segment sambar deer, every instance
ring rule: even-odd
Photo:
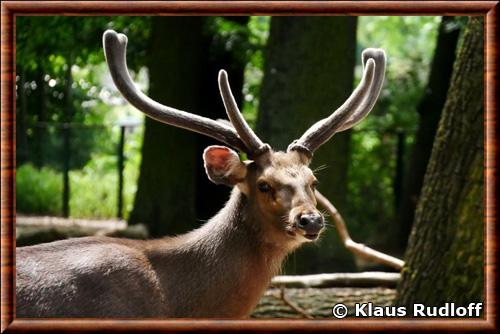
[[[205,149],[203,156],[206,172],[212,182],[234,187],[227,203],[218,213],[201,227],[183,235],[146,241],[99,237],[86,237],[18,248],[16,260],[16,311],[18,317],[211,317],[228,318],[249,316],[274,275],[278,273],[283,260],[289,253],[305,242],[316,240],[324,227],[324,218],[316,208],[315,188],[317,180],[309,167],[314,151],[337,132],[351,128],[370,112],[381,90],[385,68],[385,53],[379,49],[367,49],[362,53],[363,75],[358,86],[344,104],[328,117],[317,122],[298,139],[290,144],[286,152],[276,152],[258,138],[242,117],[233,97],[225,70],[219,73],[219,87],[230,123],[213,120],[162,105],[150,99],[137,89],[128,73],[126,62],[127,36],[108,30],[103,35],[105,55],[115,85],[129,102],[147,115],[161,122],[210,136],[230,146],[211,146]],[[247,154],[250,160],[242,161],[232,148]]]

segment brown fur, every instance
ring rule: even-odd
[[[254,161],[241,162],[236,152],[226,147],[210,146],[203,154],[207,175],[213,183],[235,186],[229,201],[219,213],[199,229],[178,237],[147,241],[137,241],[95,237],[74,239],[18,249],[16,256],[16,311],[18,317],[241,317],[249,315],[273,276],[277,273],[285,256],[305,241],[316,239],[324,226],[324,219],[316,209],[314,191],[315,179],[308,165],[314,151],[336,132],[345,130],[355,125],[371,110],[382,86],[385,64],[385,54],[382,50],[368,49],[363,52],[364,73],[360,84],[348,100],[329,117],[317,122],[298,139],[290,144],[286,153],[273,151],[257,137],[246,123],[238,109],[230,90],[226,72],[219,73],[219,85],[231,125],[194,115],[156,103],[137,90],[126,69],[125,53],[127,40],[125,35],[108,30],[103,35],[105,53],[111,75],[118,89],[130,103],[156,120],[205,134],[248,154]]]
[[[246,177],[236,183],[229,201],[221,211],[200,228],[181,236],[147,241],[140,241],[102,237],[92,237],[72,239],[17,249],[16,294],[16,312],[19,317],[244,317],[250,314],[274,275],[278,274],[283,258],[306,240],[296,225],[296,216],[304,211],[314,211],[316,202],[310,185],[314,177],[307,165],[308,161],[297,152],[270,152],[257,161],[237,163],[234,152],[229,151],[224,155],[219,147],[207,149],[206,155],[216,151],[217,159],[205,159],[206,166],[215,172],[216,177],[227,177],[220,183],[227,183],[237,175]],[[263,193],[258,190],[257,184],[264,181],[273,186],[273,192]],[[219,158],[228,160],[221,163]]]

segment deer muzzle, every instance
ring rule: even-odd
[[[297,228],[303,231],[305,239],[313,240],[317,239],[320,233],[323,229],[325,225],[323,216],[319,212],[316,211],[312,212],[305,212],[300,214],[297,218]]]

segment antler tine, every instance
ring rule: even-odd
[[[229,84],[227,74],[225,70],[220,70],[218,78],[219,87],[221,95],[228,117],[233,125],[242,141],[244,142],[250,153],[248,154],[255,156],[270,150],[270,146],[262,142],[249,126],[243,117],[236,103]]]
[[[386,56],[383,49],[378,49],[371,48],[363,50],[362,59],[364,66],[369,59],[374,59],[376,64],[375,68],[374,81],[370,88],[366,98],[360,106],[353,112],[351,117],[336,131],[339,132],[346,130],[355,126],[371,111],[379,95],[384,81],[386,62]]]
[[[366,62],[362,78],[358,86],[344,103],[334,112],[328,117],[319,121],[313,125],[297,140],[296,140],[289,145],[288,150],[297,150],[306,154],[307,156],[312,157],[313,152],[321,145],[333,136],[338,130],[352,115],[362,104],[374,80],[375,62],[373,59],[368,59]]]
[[[149,98],[136,88],[128,72],[126,61],[126,53],[127,37],[123,34],[119,34],[112,30],[107,30],[103,35],[103,42],[106,60],[115,85],[128,102],[144,113],[148,116],[160,122],[179,127],[209,136],[243,152],[247,152],[247,148],[236,132],[233,128],[217,121],[163,105]]]

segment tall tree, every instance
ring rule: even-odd
[[[402,193],[398,208],[399,234],[397,239],[401,250],[405,249],[413,221],[417,201],[420,194],[425,173],[431,152],[437,128],[448,90],[455,57],[457,43],[460,30],[455,17],[443,17],[439,29],[432,65],[426,90],[417,108],[419,116],[419,125],[410,157],[411,157],[406,171]]]
[[[483,135],[483,19],[479,17],[471,17],[465,31],[455,64],[447,98],[437,132],[418,205],[406,255],[406,264],[398,291],[397,304],[408,306],[414,303],[423,303],[427,305],[438,305],[448,301],[461,305],[481,301],[483,297],[483,254],[484,250],[483,235],[483,160],[484,156]]]
[[[184,232],[197,226],[196,218],[207,219],[217,211],[228,198],[229,189],[207,182],[201,159],[202,150],[209,144],[220,144],[204,136],[153,121],[147,117],[142,150],[142,159],[134,207],[129,219],[130,223],[144,223],[148,226],[150,234],[154,237]],[[153,19],[149,59],[150,87],[149,96],[160,102],[186,111],[215,119],[226,118],[224,108],[218,93],[217,72],[220,68],[226,68],[231,76],[232,87],[241,103],[241,90],[243,82],[243,64],[234,61],[234,55],[223,52],[214,53],[214,36],[207,26],[208,18],[196,17],[157,17]],[[244,24],[247,19],[239,18],[234,21]],[[164,42],[168,35],[168,45]]]
[[[264,76],[261,91],[257,130],[260,136],[276,149],[285,149],[292,140],[299,138],[310,125],[334,111],[351,94],[353,87],[356,46],[356,25],[357,21],[355,17],[273,17],[265,57]],[[315,165],[328,167],[319,173],[321,182],[320,189],[342,211],[345,207],[347,188],[347,169],[349,158],[350,131],[347,131],[336,135],[334,139],[324,145],[315,155]],[[329,230],[317,249],[307,247],[294,254],[287,271],[300,273],[338,270],[353,270],[352,257],[341,248],[335,240],[336,236],[334,230]]]
[[[142,151],[142,160],[134,206],[129,219],[130,223],[142,222],[148,226],[152,236],[164,235],[168,233],[178,233],[184,231],[186,222],[193,222],[195,218],[194,198],[195,192],[195,181],[196,145],[195,136],[187,131],[166,125],[146,117]],[[152,26],[148,65],[150,82],[149,95],[160,103],[197,113],[200,109],[199,101],[201,61],[206,52],[202,47],[202,36],[203,20],[197,17],[154,17]]]

